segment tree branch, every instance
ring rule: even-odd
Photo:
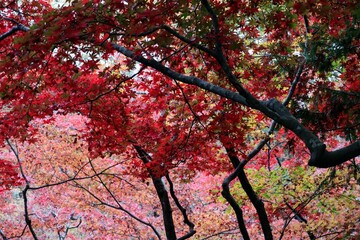
[[[148,169],[150,175],[157,193],[159,199],[162,207],[163,216],[163,220],[165,228],[167,239],[172,240],[177,240],[176,235],[174,223],[172,214],[172,210],[170,202],[169,197],[164,184],[161,178],[156,177],[156,176],[152,171],[151,169]],[[139,157],[143,162],[145,164],[152,161],[151,156],[144,150],[139,146],[135,145],[134,146],[134,147],[139,156]]]
[[[299,213],[301,212],[291,207],[291,205],[289,203],[285,201],[286,206],[294,213],[294,218],[300,222],[304,222],[303,223],[307,224],[307,220]],[[313,235],[312,231],[308,230],[307,232],[310,239],[311,240],[315,240],[316,238],[314,234]]]
[[[15,148],[11,143],[9,139],[6,139],[6,141],[9,146],[11,150],[15,156],[19,165],[20,171],[23,178],[26,183],[26,185],[22,192],[23,197],[24,201],[24,213],[25,221],[28,227],[33,238],[36,240],[38,239],[36,234],[33,228],[31,220],[29,216],[28,204],[27,191],[28,191],[30,187],[30,183],[25,174],[23,170],[20,157],[17,150]]]
[[[74,182],[76,187],[77,187],[85,191],[86,192],[95,199],[101,204],[108,207],[119,210],[126,213],[129,216],[139,222],[151,228],[154,232],[158,238],[160,240],[161,240],[161,236],[160,235],[154,226],[150,223],[146,222],[143,220],[137,217],[127,210],[123,208],[121,204],[117,202],[117,206],[107,203],[102,200],[92,192],[75,181]]]
[[[8,31],[0,35],[0,41],[1,41],[10,36],[14,34],[18,31],[25,31],[23,32],[29,31],[29,28],[18,22],[13,19],[7,18],[8,17],[3,17],[1,18],[12,22],[16,24],[17,25],[13,27]]]
[[[183,221],[185,224],[189,226],[189,232],[183,236],[177,239],[180,240],[184,240],[189,238],[195,234],[196,232],[194,229],[194,223],[192,223],[189,219],[185,208],[183,208],[179,201],[179,200],[176,195],[174,190],[173,183],[168,173],[166,176],[166,178],[170,187],[170,193],[176,205],[181,212],[183,216],[184,220]]]
[[[257,212],[265,239],[269,240],[273,239],[272,232],[268,218],[263,201],[259,198],[253,189],[244,171],[244,167],[247,162],[251,159],[260,151],[267,141],[263,140],[262,143],[264,144],[259,144],[247,157],[247,159],[241,162],[235,153],[234,149],[230,148],[226,148],[227,153],[230,160],[236,170],[232,174],[233,180],[237,176],[244,190]]]
[[[0,230],[0,235],[3,239],[4,240],[8,240],[8,239],[1,229]]]
[[[238,172],[242,166],[239,164],[235,171],[231,173],[228,177],[225,178],[222,184],[223,189],[221,193],[222,195],[227,201],[233,209],[235,213],[240,231],[244,240],[250,240],[250,237],[246,227],[244,219],[242,210],[233,197],[230,192],[229,186],[230,182],[234,180],[238,174]]]
[[[246,106],[249,106],[244,97],[239,94],[206,81],[196,77],[192,76],[188,76],[175,71],[165,66],[159,62],[152,59],[147,59],[140,55],[137,55],[132,51],[124,47],[117,44],[112,44],[113,48],[117,51],[128,57],[145,65],[153,68],[164,74],[164,75],[181,82],[196,86],[213,93],[226,98],[242,104]]]
[[[204,6],[211,16],[215,33],[216,43],[216,57],[220,65],[227,76],[228,79],[242,97],[243,96],[250,107],[258,110],[274,120],[292,131],[304,142],[311,153],[309,164],[311,166],[315,166],[321,168],[326,168],[338,165],[360,155],[360,141],[356,142],[347,147],[333,152],[329,152],[325,150],[326,146],[322,143],[318,137],[303,126],[277,99],[271,99],[267,102],[261,103],[243,87],[231,70],[223,53],[220,40],[217,36],[220,31],[217,17],[207,0],[201,0]],[[308,32],[308,22],[306,22],[307,18],[305,18],[305,23]],[[302,69],[298,72],[302,73]]]

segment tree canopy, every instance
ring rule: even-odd
[[[212,237],[281,239],[294,237],[315,239],[327,236],[352,239],[359,236],[358,217],[359,164],[357,158],[360,154],[359,132],[360,128],[359,35],[360,8],[357,1],[290,0],[228,1],[189,0],[171,1],[76,0],[63,2],[39,0],[4,0],[0,5],[0,141],[4,146],[0,162],[0,193],[5,196],[0,209],[8,214],[0,221],[0,234],[4,239],[15,237],[51,238],[54,231],[60,239],[115,238],[199,239]],[[17,189],[21,189],[22,214],[11,208],[19,208],[19,197],[9,196]],[[59,199],[68,199],[62,208]]]

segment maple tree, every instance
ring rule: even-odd
[[[356,196],[359,166],[355,158],[360,154],[359,127],[359,24],[360,14],[357,1],[268,1],[116,1],[76,0],[58,4],[45,1],[19,1],[5,0],[0,5],[1,16],[0,51],[1,141],[8,145],[15,158],[0,160],[2,195],[19,185],[23,186],[25,230],[0,229],[1,236],[27,234],[36,239],[54,224],[58,229],[57,234],[62,240],[74,229],[81,229],[74,238],[82,238],[90,232],[96,236],[104,230],[95,219],[106,218],[107,224],[119,226],[129,220],[127,231],[109,233],[108,238],[121,234],[173,239],[185,239],[195,236],[200,224],[192,220],[182,202],[196,201],[190,188],[183,193],[174,189],[187,185],[182,181],[213,181],[220,185],[214,188],[213,197],[221,192],[223,198],[215,202],[213,207],[225,206],[220,200],[230,205],[235,214],[232,218],[223,218],[218,225],[235,224],[244,240],[253,235],[268,239],[305,235],[312,239],[334,234],[341,238],[356,236],[360,232],[356,227]],[[63,208],[59,218],[50,218],[51,210],[42,209],[41,217],[33,217],[28,211],[39,212],[46,202],[56,203],[56,197],[46,198],[46,193],[31,193],[51,190],[54,186],[74,199]],[[160,209],[164,231],[159,232],[153,225],[161,225],[157,217],[153,224],[137,216],[138,212],[150,212],[151,205]],[[141,189],[152,182],[153,189],[148,199],[139,193],[122,196],[125,182],[132,182]],[[343,217],[339,226],[328,220],[319,220],[319,216],[333,216],[340,211]],[[71,116],[70,127],[55,125],[58,115]],[[103,214],[98,215],[89,209],[90,205],[79,200],[90,198]],[[63,130],[62,136],[74,134],[69,139],[55,141],[50,135]],[[95,216],[90,228],[82,228],[80,214],[91,223],[91,216]],[[130,199],[136,197],[148,203],[144,211],[138,209],[143,203],[131,203]],[[324,201],[340,197],[351,201],[331,200],[333,208],[328,210]],[[330,175],[324,178],[324,171],[313,168],[331,168]],[[127,213],[127,218],[117,217],[118,211]],[[46,145],[49,149],[39,150],[36,145]],[[240,184],[230,185],[236,177]],[[345,215],[346,207],[354,211]],[[139,229],[135,226],[139,223],[146,227]],[[299,224],[289,225],[295,218]],[[196,218],[201,223],[206,216]],[[41,222],[52,222],[47,227]],[[85,126],[75,127],[81,121]],[[131,210],[124,207],[123,200]],[[211,175],[219,177],[211,180]],[[209,235],[217,233],[209,230]]]

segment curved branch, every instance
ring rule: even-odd
[[[0,41],[1,41],[10,36],[14,34],[19,31],[25,31],[23,32],[29,31],[29,28],[18,22],[13,19],[5,17],[3,17],[1,18],[12,22],[16,24],[17,25],[13,27],[8,31],[0,35]]]
[[[184,220],[183,221],[185,224],[189,226],[189,232],[183,236],[177,239],[180,240],[184,240],[189,238],[195,234],[196,232],[194,229],[194,223],[192,223],[189,219],[185,208],[183,208],[179,201],[179,200],[176,195],[174,190],[173,183],[168,173],[166,176],[166,178],[170,187],[170,193],[176,205],[181,212],[183,216]]]
[[[167,239],[172,240],[176,240],[176,235],[174,223],[172,214],[172,210],[168,194],[164,184],[161,178],[156,177],[151,170],[152,169],[148,169],[159,199],[162,207],[163,216],[163,220],[165,228]],[[139,146],[135,145],[134,146],[134,147],[139,156],[139,158],[143,161],[144,165],[152,160],[150,155],[144,150]]]
[[[237,203],[235,199],[233,197],[230,192],[229,186],[230,182],[234,180],[238,174],[238,171],[243,167],[239,164],[235,171],[231,173],[228,177],[225,178],[222,184],[223,189],[221,193],[222,195],[227,201],[233,209],[235,213],[240,231],[242,235],[245,240],[250,240],[250,237],[246,227],[245,222],[243,217],[243,213],[240,207]]]
[[[103,201],[104,200],[102,200],[92,192],[75,181],[74,180],[75,186],[73,187],[77,187],[85,191],[86,192],[95,199],[102,205],[115,209],[119,210],[126,213],[128,215],[132,218],[141,223],[151,228],[154,232],[158,238],[160,240],[161,240],[160,234],[158,232],[154,226],[150,223],[146,222],[143,220],[139,218],[134,215],[129,211],[125,209],[120,205],[119,204],[116,206]]]
[[[30,219],[29,215],[28,204],[27,191],[28,191],[30,187],[30,183],[25,174],[23,170],[20,157],[18,152],[15,148],[11,143],[9,139],[6,139],[6,141],[9,146],[11,150],[15,156],[19,165],[20,171],[23,178],[26,183],[25,187],[22,192],[23,197],[24,201],[24,215],[25,221],[28,227],[33,238],[36,240],[38,239],[36,234],[33,228],[31,219]]]
[[[227,153],[233,165],[236,169],[233,173],[233,179],[237,176],[241,184],[243,189],[249,198],[251,202],[255,208],[260,221],[260,223],[265,239],[269,240],[273,239],[271,227],[268,218],[263,201],[259,198],[253,189],[244,171],[244,167],[246,163],[256,155],[262,148],[266,144],[267,140],[263,140],[261,145],[260,143],[248,156],[247,159],[241,162],[235,154],[234,150],[230,148],[226,148]]]
[[[311,153],[309,165],[321,168],[326,168],[338,165],[360,155],[360,141],[354,143],[349,146],[336,151],[330,152],[325,150],[326,146],[318,137],[307,129],[287,110],[285,106],[275,99],[271,99],[268,101],[263,103],[258,100],[250,93],[245,89],[232,72],[223,53],[220,40],[217,36],[220,31],[217,17],[207,0],[201,0],[204,6],[209,13],[212,20],[215,33],[216,45],[216,57],[220,66],[227,76],[228,79],[235,88],[246,100],[250,107],[260,111],[270,118],[294,132],[306,145]],[[302,69],[298,70],[301,74]]]
[[[175,71],[165,66],[159,62],[152,59],[147,59],[140,55],[137,55],[132,51],[124,47],[114,43],[112,45],[115,50],[132,59],[145,65],[153,68],[164,74],[164,75],[181,82],[196,86],[208,91],[214,93],[218,95],[234,101],[246,106],[250,106],[249,105],[243,96],[240,95],[240,94],[221,87],[194,76],[188,76]]]

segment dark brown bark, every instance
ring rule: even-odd
[[[255,208],[261,224],[262,230],[264,234],[264,238],[268,240],[272,240],[273,239],[271,227],[268,218],[263,201],[259,198],[253,189],[244,171],[244,168],[245,164],[241,164],[240,160],[238,158],[235,154],[233,150],[229,148],[226,148],[228,155],[233,166],[238,169],[237,172],[237,176],[242,186],[242,187],[249,198],[251,202]]]
[[[203,89],[238,103],[260,111],[265,115],[295,133],[305,144],[311,154],[309,162],[309,165],[321,168],[328,168],[338,165],[354,158],[355,157],[360,155],[360,140],[348,146],[338,150],[330,152],[326,150],[326,146],[317,136],[302,125],[287,109],[282,103],[275,99],[271,99],[267,101],[260,101],[243,88],[231,71],[227,66],[222,63],[221,66],[227,74],[229,80],[233,85],[237,89],[238,93],[234,92],[193,76],[188,76],[169,69],[159,62],[152,59],[147,59],[139,55],[136,55],[131,51],[126,48],[116,44],[112,44],[115,50],[132,59],[157,70],[165,75],[181,82],[197,86]]]
[[[166,178],[169,184],[170,192],[171,196],[179,210],[180,210],[182,214],[184,219],[183,221],[189,228],[189,232],[178,239],[179,240],[184,240],[189,238],[195,234],[196,232],[194,229],[195,226],[194,223],[190,221],[186,212],[186,210],[181,204],[175,193],[172,180],[171,179],[168,173],[166,176]]]
[[[169,198],[168,193],[166,190],[165,186],[161,178],[156,177],[156,175],[150,170],[152,169],[148,169],[149,171],[150,176],[152,180],[162,207],[163,220],[166,234],[168,240],[177,240],[176,235],[174,223],[172,214],[172,210]],[[143,164],[145,164],[151,161],[151,158],[148,153],[139,146],[134,145],[134,147],[138,154],[140,159],[145,163]]]
[[[222,186],[223,190],[221,193],[222,195],[227,201],[230,205],[234,211],[237,219],[239,229],[244,239],[245,240],[250,240],[250,237],[246,227],[244,219],[242,210],[236,201],[233,197],[230,192],[229,185],[229,183],[235,179],[237,175],[238,168],[235,168],[237,169],[226,178],[224,180]],[[241,167],[240,165],[239,168]]]

